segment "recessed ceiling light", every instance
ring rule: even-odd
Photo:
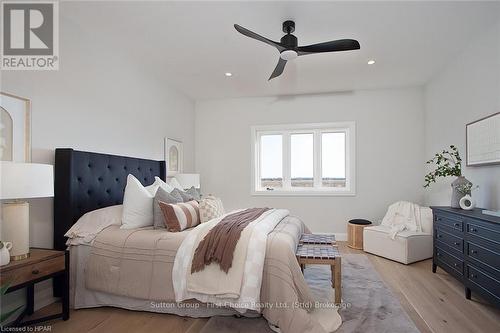
[[[226,72],[225,75],[227,77],[231,77],[233,74],[230,72]]]
[[[371,59],[373,60],[368,60],[367,64],[370,65],[371,65],[375,64],[375,60]]]

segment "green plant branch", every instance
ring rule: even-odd
[[[444,150],[440,153],[436,153],[434,157],[426,162],[428,164],[435,164],[436,168],[435,170],[430,172],[425,176],[424,180],[425,182],[424,187],[429,187],[433,183],[435,183],[437,178],[441,177],[452,176],[461,176],[461,158],[459,154],[458,150],[454,145],[450,145],[450,150]]]

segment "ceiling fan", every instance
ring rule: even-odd
[[[246,36],[276,47],[280,53],[280,57],[277,65],[269,79],[270,80],[282,74],[288,60],[292,60],[299,56],[317,53],[332,52],[355,50],[360,49],[360,45],[357,40],[349,39],[344,39],[303,46],[298,46],[298,42],[297,37],[292,34],[295,29],[295,21],[288,20],[283,23],[282,29],[285,34],[281,39],[280,42],[273,41],[247,29],[237,24],[234,24],[235,29],[242,34]]]

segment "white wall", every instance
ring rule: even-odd
[[[184,171],[194,171],[194,102],[166,85],[164,81],[149,74],[142,69],[140,63],[133,63],[109,47],[105,40],[99,40],[99,36],[88,36],[83,33],[84,28],[74,24],[62,15],[61,19],[60,40],[60,71],[31,71],[1,72],[1,90],[32,99],[32,162],[53,163],[55,147],[64,147],[160,160],[164,158],[164,140],[166,136],[182,140],[184,144]],[[37,199],[30,201],[30,242],[31,246],[53,248],[53,220],[52,199]],[[51,290],[41,286],[37,296],[50,301]],[[37,301],[37,306],[45,304]]]
[[[465,124],[500,111],[500,22],[482,34],[477,36],[476,40],[467,46],[465,50],[454,59],[426,85],[424,94],[425,100],[425,152],[426,158],[431,158],[433,154],[453,144],[459,148],[463,161],[463,174],[471,181],[481,187],[472,194],[477,198],[478,206],[491,209],[500,209],[500,165],[480,167],[465,167]],[[426,203],[434,205],[449,205],[451,196],[450,184],[453,179],[442,179],[426,192]]]
[[[196,103],[196,116],[195,145],[196,169],[201,175],[203,193],[213,193],[221,197],[226,209],[254,206],[266,206],[290,209],[292,213],[302,218],[314,232],[325,232],[346,233],[346,221],[353,218],[365,218],[376,221],[381,219],[389,204],[398,200],[407,200],[419,203],[423,200],[422,186],[423,182],[423,97],[421,88],[370,90],[330,94],[277,97],[247,98],[201,101]],[[357,194],[353,197],[251,197],[251,150],[250,127],[255,125],[345,121],[356,121],[357,174]]]

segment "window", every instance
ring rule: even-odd
[[[330,123],[287,125],[257,126],[252,128],[252,149],[253,163],[252,192],[256,195],[355,195],[355,189],[355,126],[354,122],[344,122],[342,123]]]
[[[321,157],[322,155],[321,164],[322,162],[321,171],[321,182],[323,187],[338,187],[342,188],[346,186],[346,171],[345,144],[346,132],[325,132],[321,134],[321,150],[322,148]]]
[[[282,135],[262,135],[260,138],[260,171],[261,169],[260,186],[263,188],[282,188],[283,184],[282,153]]]

